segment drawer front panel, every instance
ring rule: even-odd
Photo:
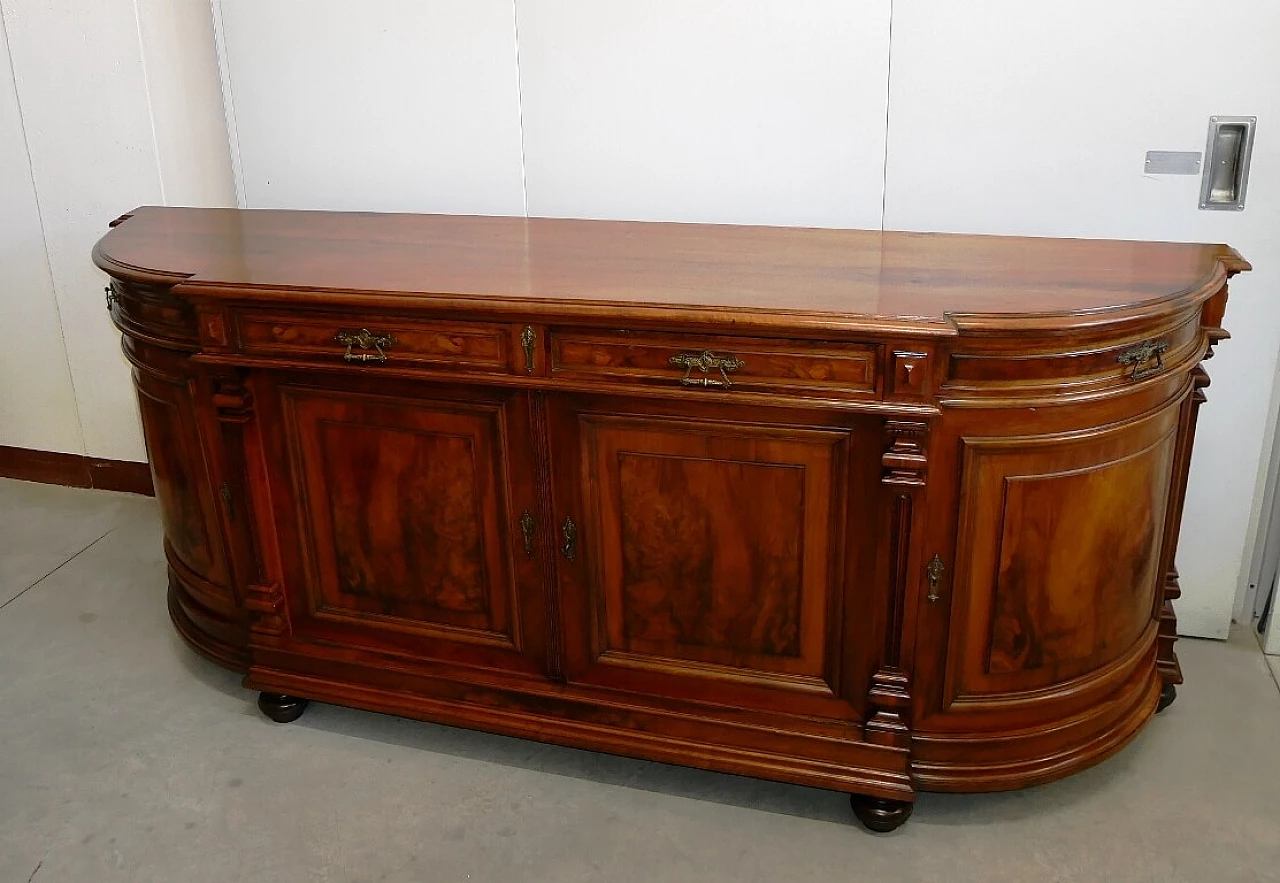
[[[560,377],[679,387],[684,386],[718,389],[733,388],[761,391],[788,391],[873,397],[877,392],[877,346],[790,340],[764,340],[749,338],[676,335],[642,332],[553,329],[550,333],[551,373]]]
[[[396,365],[451,366],[487,372],[510,372],[512,359],[509,327],[502,325],[454,321],[368,320],[366,324],[351,316],[305,315],[255,312],[235,316],[240,350],[247,354],[267,356],[304,356],[330,361]]]
[[[1073,390],[1086,391],[1127,385],[1131,382],[1162,374],[1172,365],[1198,355],[1205,342],[1201,335],[1199,317],[1198,313],[1181,318],[1176,324],[1153,327],[1145,332],[1120,339],[1077,340],[1071,348],[1034,350],[1028,348],[1025,336],[986,339],[971,352],[957,352],[952,355],[944,390],[970,392],[976,394],[1039,393],[1056,395]]]

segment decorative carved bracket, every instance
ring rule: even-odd
[[[902,631],[914,556],[912,538],[917,498],[926,481],[928,461],[927,448],[929,424],[925,422],[891,420],[885,423],[885,448],[882,457],[882,484],[895,489],[889,532],[889,605],[882,662],[874,676],[868,693],[869,715],[865,725],[865,738],[871,743],[906,749],[911,746],[910,713],[912,704],[909,675],[902,666]]]
[[[868,697],[873,710],[865,726],[865,739],[871,743],[906,749],[910,747],[911,736],[909,723],[911,704],[909,676],[901,668],[882,667],[873,677]]]
[[[881,483],[892,486],[917,487],[924,486],[927,467],[927,456],[926,443],[929,425],[921,422],[888,421],[885,425],[886,449],[882,457],[882,464],[885,470]]]
[[[251,584],[246,589],[244,605],[254,618],[253,631],[273,637],[284,635],[288,629],[287,615],[283,593],[280,586],[273,584],[269,585]]]
[[[212,401],[219,420],[231,423],[247,423],[253,416],[253,394],[244,386],[241,378],[237,376],[216,378]]]
[[[1191,398],[1193,403],[1197,406],[1206,402],[1207,398],[1203,390],[1211,385],[1211,377],[1202,365],[1197,365],[1192,372],[1192,393]]]

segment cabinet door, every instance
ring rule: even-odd
[[[1165,576],[1159,565],[1180,410],[1176,405],[1097,432],[1003,438],[966,435],[961,440],[960,525],[942,710],[950,714],[1026,714],[1061,707],[1046,703],[1045,693],[1055,691],[1058,703],[1094,703],[1136,670],[1150,672]]]
[[[270,404],[280,412],[265,424],[283,427],[278,438],[266,440],[292,638],[320,645],[363,649],[459,664],[536,673],[545,669],[545,605],[534,548],[526,549],[521,513],[536,512],[525,395],[497,390],[449,389],[436,386],[357,383],[321,387],[286,381],[273,384]]]
[[[872,638],[880,585],[874,560],[875,530],[856,523],[874,520],[878,458],[870,433],[853,418],[828,422],[809,415],[701,407],[684,414],[658,404],[584,399],[553,408],[554,468],[567,679],[655,696],[852,720],[860,718],[875,645]]]

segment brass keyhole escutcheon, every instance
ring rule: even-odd
[[[520,339],[524,351],[525,363],[525,368],[527,373],[532,373],[534,369],[534,349],[536,341],[536,333],[532,326],[524,326]]]
[[[935,554],[927,565],[926,572],[929,584],[929,591],[927,598],[931,603],[939,600],[938,586],[945,569],[945,564],[939,555]]]
[[[527,557],[532,558],[534,554],[534,538],[536,527],[536,522],[529,510],[525,509],[520,517],[519,522],[523,538],[524,551]]]
[[[563,541],[561,548],[562,553],[566,559],[572,561],[576,559],[577,551],[578,528],[571,518],[567,516],[564,521],[561,528]]]

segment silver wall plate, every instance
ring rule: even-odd
[[[1199,207],[1203,210],[1244,210],[1257,117],[1253,116],[1215,116],[1210,118]]]
[[[1143,173],[1153,175],[1199,175],[1201,171],[1201,164],[1202,154],[1198,152],[1182,151],[1155,151],[1147,151]]]

